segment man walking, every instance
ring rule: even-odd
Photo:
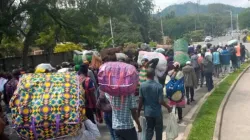
[[[239,43],[236,47],[235,45],[236,52],[237,62],[237,67],[239,70],[241,63],[241,48]]]
[[[198,84],[200,79],[201,71],[200,66],[198,60],[199,57],[198,56],[196,51],[191,57],[191,63],[195,71],[196,76],[197,80],[196,81],[198,86]]]
[[[152,140],[154,133],[154,129],[156,132],[156,140],[162,140],[163,125],[163,121],[162,114],[161,105],[162,105],[168,109],[170,113],[171,108],[164,102],[163,97],[163,89],[162,85],[154,81],[155,72],[152,68],[148,69],[146,75],[147,77],[147,81],[143,83],[142,84],[139,91],[140,93],[139,98],[139,102],[138,113],[139,115],[143,105],[144,107],[144,113],[146,120],[147,124],[146,133],[146,140]]]
[[[114,129],[115,133],[115,139],[118,140],[138,140],[137,135],[136,128],[135,130],[134,124],[132,119],[133,118],[136,123],[138,127],[138,132],[141,132],[142,130],[140,123],[138,119],[137,112],[137,106],[136,99],[135,95],[128,95],[130,96],[121,97],[115,96],[111,96],[110,103],[112,107],[112,128]]]
[[[241,42],[240,44],[241,52],[241,62],[244,63],[245,61],[246,51],[245,44],[244,46]]]
[[[214,49],[213,56],[214,71],[214,73],[215,77],[219,78],[220,70],[220,53],[216,50],[218,49]]]
[[[204,59],[203,60],[202,64],[204,71],[204,72],[206,79],[206,84],[209,92],[214,88],[213,83],[212,72],[213,74],[213,68],[212,55],[206,55]]]
[[[194,68],[191,66],[191,62],[189,60],[186,64],[186,66],[182,69],[183,71],[185,83],[186,92],[187,102],[188,106],[190,103],[191,102],[195,101],[194,98],[194,89],[197,88],[197,84],[198,86],[197,82]],[[191,95],[191,100],[189,95],[189,94]]]
[[[228,51],[226,47],[224,47],[223,50],[220,55],[221,62],[222,68],[222,74],[225,75],[229,73],[230,71],[230,63],[231,55],[229,51]]]

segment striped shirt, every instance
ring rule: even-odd
[[[130,96],[118,97],[111,96],[110,100],[112,108],[112,128],[117,130],[128,129],[134,128],[134,124],[132,118],[131,109],[137,108],[136,99],[134,95],[128,95]],[[122,100],[123,97],[123,102]]]
[[[139,73],[139,85],[140,85],[147,80],[146,73],[147,69],[146,71],[146,68],[142,67],[142,68]]]

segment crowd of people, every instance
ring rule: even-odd
[[[241,64],[245,62],[246,50],[244,45],[240,43],[241,44],[235,44],[223,46],[213,46],[209,44],[204,47],[200,45],[196,46],[190,45],[188,49],[188,53],[190,57],[190,61],[187,61],[185,66],[181,66],[180,63],[174,61],[174,56],[170,55],[166,56],[167,62],[167,68],[162,77],[156,76],[155,70],[159,60],[157,58],[150,60],[144,57],[141,61],[142,65],[138,67],[135,63],[131,63],[138,69],[139,77],[138,89],[135,93],[124,97],[118,97],[112,96],[100,90],[97,77],[98,69],[93,69],[90,64],[92,62],[85,61],[82,65],[73,67],[73,65],[69,63],[63,63],[62,67],[58,67],[58,72],[64,72],[65,69],[69,70],[78,71],[78,73],[82,78],[81,80],[83,88],[85,91],[85,97],[86,117],[95,124],[100,123],[104,120],[110,132],[110,136],[112,140],[137,140],[138,137],[134,123],[135,122],[137,126],[137,131],[141,133],[142,129],[139,118],[143,109],[146,125],[146,140],[152,140],[155,130],[156,140],[162,140],[163,124],[163,116],[161,106],[167,108],[168,112],[171,112],[173,107],[176,107],[178,114],[178,123],[181,123],[183,117],[182,110],[185,106],[195,102],[195,90],[198,86],[203,87],[205,84],[209,92],[214,88],[213,77],[219,78],[240,68]],[[16,69],[11,73],[0,73],[0,92],[3,97],[5,105],[5,113],[4,113],[2,107],[0,110],[1,114],[0,125],[0,139],[8,139],[4,134],[4,122],[8,125],[4,115],[7,113],[11,113],[9,106],[10,100],[18,84],[18,81],[22,74],[21,71]],[[183,78],[183,83],[185,96],[177,100],[172,100],[170,97],[166,103],[164,98],[168,96],[167,95],[169,90],[167,84],[173,79],[180,82]],[[105,59],[105,62],[114,61],[125,62],[127,61],[122,59],[118,60],[113,58],[111,59]],[[43,72],[52,72],[47,70]],[[155,80],[156,77],[159,80]]]

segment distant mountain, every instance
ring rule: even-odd
[[[245,8],[230,6],[232,5],[219,4],[219,3],[204,5],[199,5],[199,7],[196,3],[188,2],[183,4],[178,4],[172,5],[168,7],[167,7],[161,12],[163,16],[165,16],[174,12],[176,16],[194,15],[195,14],[199,11],[199,14],[225,14],[227,10],[232,10],[233,14],[238,14],[245,9]]]

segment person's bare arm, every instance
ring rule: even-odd
[[[163,98],[163,88],[159,88],[158,90],[159,96],[159,104],[163,106],[168,109],[169,114],[170,113],[172,109],[171,108],[169,105],[167,105]]]
[[[137,115],[139,119],[140,116],[140,113],[142,108],[143,102],[143,98],[141,97],[139,97],[139,103],[137,113],[139,114]]]
[[[139,91],[139,103],[137,112],[138,114],[138,119],[140,117],[140,113],[143,105],[143,98],[142,89],[140,86]]]
[[[135,108],[130,110],[132,111],[131,112],[133,120],[135,121],[138,127],[138,132],[141,132],[142,130],[139,120],[139,119],[137,115],[137,111],[136,110],[138,109]]]
[[[168,109],[168,112],[171,113],[172,111],[172,109],[169,105],[168,106],[166,102],[162,100],[162,101],[159,102],[161,105]]]
[[[139,120],[138,116],[137,113],[138,115],[137,111],[137,107],[136,100],[134,95],[131,95],[131,99],[130,102],[131,100],[130,105],[131,105],[130,108],[133,120],[135,121],[138,127],[138,132],[141,132],[142,130]]]

